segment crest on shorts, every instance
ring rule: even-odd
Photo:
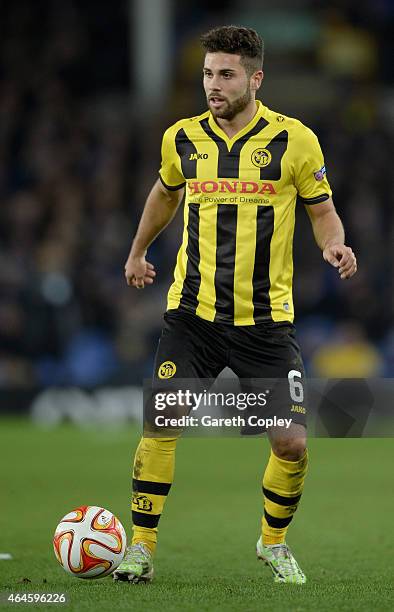
[[[174,362],[170,361],[165,361],[159,366],[158,371],[158,377],[161,379],[168,379],[172,377],[173,377],[176,372],[176,366]]]
[[[268,149],[264,148],[259,148],[254,150],[251,156],[251,160],[254,165],[259,168],[264,168],[269,165],[272,159],[272,154]]]

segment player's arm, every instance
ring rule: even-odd
[[[349,279],[357,272],[357,263],[356,258],[351,248],[345,245],[345,232],[341,221],[337,213],[331,197],[320,203],[305,206],[308,214],[311,221],[316,242],[323,252],[323,258],[334,267],[338,269],[341,279]]]
[[[143,213],[134,239],[131,248],[129,256],[125,265],[125,274],[128,285],[140,288],[144,288],[145,284],[152,284],[156,275],[153,265],[146,261],[145,257],[148,248],[160,233],[170,222],[173,218],[184,195],[184,188],[174,190],[170,190],[165,187],[159,178],[154,185],[146,201]]]

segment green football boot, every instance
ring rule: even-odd
[[[142,543],[129,546],[126,550],[125,555],[121,563],[113,573],[113,579],[116,581],[127,581],[132,583],[149,582],[152,580],[154,573],[152,556],[148,548]]]
[[[304,584],[307,581],[305,576],[291,552],[289,548],[286,544],[264,545],[262,541],[262,537],[259,538],[256,547],[257,557],[270,567],[274,575],[274,583]]]

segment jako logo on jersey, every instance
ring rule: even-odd
[[[192,161],[202,159],[208,159],[208,154],[206,153],[191,153],[189,157],[189,161]]]
[[[325,166],[322,166],[322,168],[316,172],[314,174],[315,179],[318,181],[320,181],[324,179],[324,175],[326,174],[326,170]]]
[[[176,372],[176,365],[171,361],[165,361],[159,366],[158,371],[158,377],[161,379],[167,379],[173,377]]]
[[[269,165],[272,159],[272,155],[268,149],[260,148],[255,150],[254,150],[251,156],[251,160],[254,165],[260,168],[263,168]]]
[[[195,181],[193,180],[188,182],[188,188],[190,196],[200,193],[212,193],[216,192],[223,193],[246,193],[250,194],[255,193],[264,193],[277,194],[272,183],[264,182],[242,181],[237,180],[233,181],[220,180],[214,181]]]

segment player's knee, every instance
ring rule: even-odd
[[[272,449],[275,455],[281,459],[292,461],[298,461],[304,456],[306,448],[306,438],[284,438],[272,441]]]

